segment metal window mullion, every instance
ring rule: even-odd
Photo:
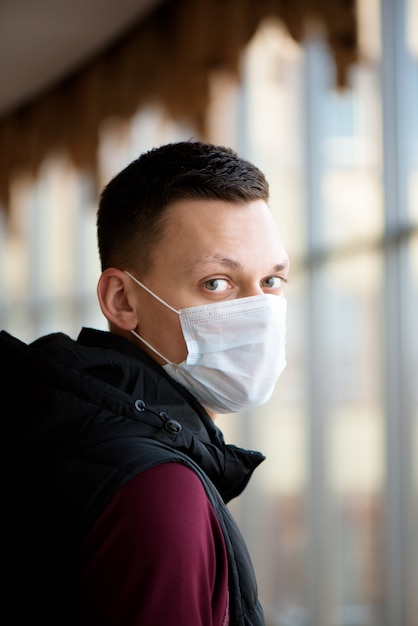
[[[406,86],[405,13],[406,9],[404,0],[381,0],[381,26],[382,48],[381,71],[384,199],[385,225],[384,267],[385,281],[383,293],[383,305],[385,313],[383,337],[385,352],[383,379],[385,392],[386,448],[386,476],[384,509],[385,517],[385,535],[383,544],[385,548],[385,626],[413,626],[411,621],[408,625],[405,609],[406,563],[405,527],[407,500],[405,489],[405,479],[409,462],[408,430],[406,400],[402,390],[402,371],[403,367],[401,310],[403,297],[402,244],[394,235],[404,224],[407,211],[407,150],[406,105],[405,98]]]
[[[309,427],[309,473],[308,496],[309,543],[308,566],[308,600],[309,626],[325,626],[330,623],[330,614],[333,610],[333,591],[331,549],[328,532],[330,519],[328,514],[330,507],[327,480],[326,418],[325,403],[323,350],[321,345],[323,312],[321,299],[322,287],[323,264],[312,262],[317,257],[320,246],[322,225],[321,204],[321,187],[323,176],[323,160],[320,149],[322,132],[321,101],[324,87],[322,83],[327,65],[321,42],[313,40],[305,43],[304,50],[305,54],[303,88],[303,130],[304,134],[306,195],[305,202],[307,217],[307,272],[308,294],[307,321],[309,342],[308,349],[308,378],[309,382],[308,403]]]

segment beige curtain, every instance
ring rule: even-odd
[[[355,0],[168,0],[100,55],[36,99],[0,119],[0,203],[7,207],[9,182],[16,172],[28,169],[34,173],[45,156],[54,149],[64,147],[77,165],[95,171],[99,128],[102,121],[109,116],[131,117],[143,102],[160,100],[175,119],[192,121],[199,136],[205,137],[205,112],[209,91],[209,75],[213,69],[222,69],[238,74],[240,54],[264,18],[277,16],[295,40],[301,41],[313,23],[321,25],[335,62],[337,86],[345,86],[348,67],[358,59]]]

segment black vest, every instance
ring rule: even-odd
[[[61,334],[47,336],[28,346],[4,333],[0,334],[0,379],[3,414],[4,451],[1,476],[5,510],[2,520],[1,560],[6,581],[2,588],[3,615],[10,608],[10,625],[40,621],[44,626],[72,624],[71,609],[75,575],[74,558],[89,529],[105,506],[123,485],[140,472],[162,463],[176,461],[185,464],[197,474],[217,515],[224,536],[229,566],[231,626],[262,626],[264,622],[253,569],[244,541],[226,505],[228,501],[240,494],[247,484],[254,469],[264,458],[261,454],[225,444],[222,434],[204,410],[187,391],[166,375],[163,369],[133,344],[112,334],[84,329],[76,342]]]

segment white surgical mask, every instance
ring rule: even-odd
[[[286,366],[285,352],[286,312],[287,305],[285,298],[270,294],[258,295],[185,308],[177,310],[164,301],[128,272],[128,276],[165,306],[179,315],[182,330],[188,352],[186,360],[178,364],[173,363],[132,330],[133,335],[167,363],[163,368],[173,378],[187,388],[202,405],[217,413],[235,412],[264,404],[271,396],[278,378]]]

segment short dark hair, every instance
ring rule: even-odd
[[[255,165],[240,157],[232,149],[198,141],[184,141],[160,146],[142,154],[112,179],[101,194],[97,216],[98,243],[102,270],[111,267],[135,270],[144,276],[152,265],[152,251],[163,231],[165,209],[174,201],[188,199],[220,200],[225,202],[244,203],[259,199],[268,201],[269,189],[265,176]]]

